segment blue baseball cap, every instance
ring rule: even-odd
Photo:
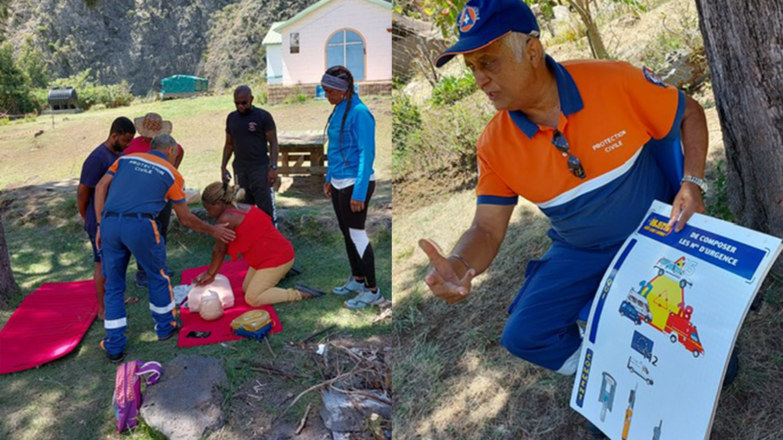
[[[457,21],[459,36],[458,42],[439,55],[435,62],[436,67],[440,67],[456,55],[481,49],[510,32],[518,32],[527,34],[539,32],[538,24],[532,10],[521,0],[470,0],[465,6],[459,15]]]

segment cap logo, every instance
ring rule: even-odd
[[[459,31],[463,33],[470,31],[478,20],[479,18],[479,12],[477,7],[471,6],[466,6],[461,13],[459,19]]]

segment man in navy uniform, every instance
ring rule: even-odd
[[[225,242],[235,239],[235,233],[224,224],[213,226],[203,222],[188,210],[183,189],[184,180],[173,164],[178,149],[176,141],[169,135],[163,134],[152,139],[150,153],[135,153],[118,158],[99,182],[95,191],[95,212],[99,228],[95,243],[103,254],[103,270],[106,277],[106,292],[105,296],[106,312],[104,325],[108,336],[101,341],[101,347],[105,350],[110,361],[118,363],[124,359],[126,342],[125,331],[127,324],[124,298],[126,271],[131,253],[147,273],[150,307],[158,340],[167,340],[177,332],[176,309],[170,280],[165,271],[166,255],[166,246],[154,219],[170,200],[181,224],[197,231],[207,233]]]

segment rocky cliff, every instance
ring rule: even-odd
[[[263,77],[265,64],[261,41],[272,23],[290,18],[316,0],[10,0],[5,37],[19,47],[26,41],[43,52],[53,77],[66,77],[90,67],[98,82],[109,84],[124,79],[131,83],[133,94],[142,95],[159,88],[161,79],[174,74],[192,74],[209,78],[211,87],[228,87],[241,80]]]

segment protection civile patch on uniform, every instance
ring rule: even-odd
[[[650,82],[661,87],[667,87],[666,83],[664,83],[662,79],[650,69],[646,66],[643,66],[642,71],[645,78]]]

